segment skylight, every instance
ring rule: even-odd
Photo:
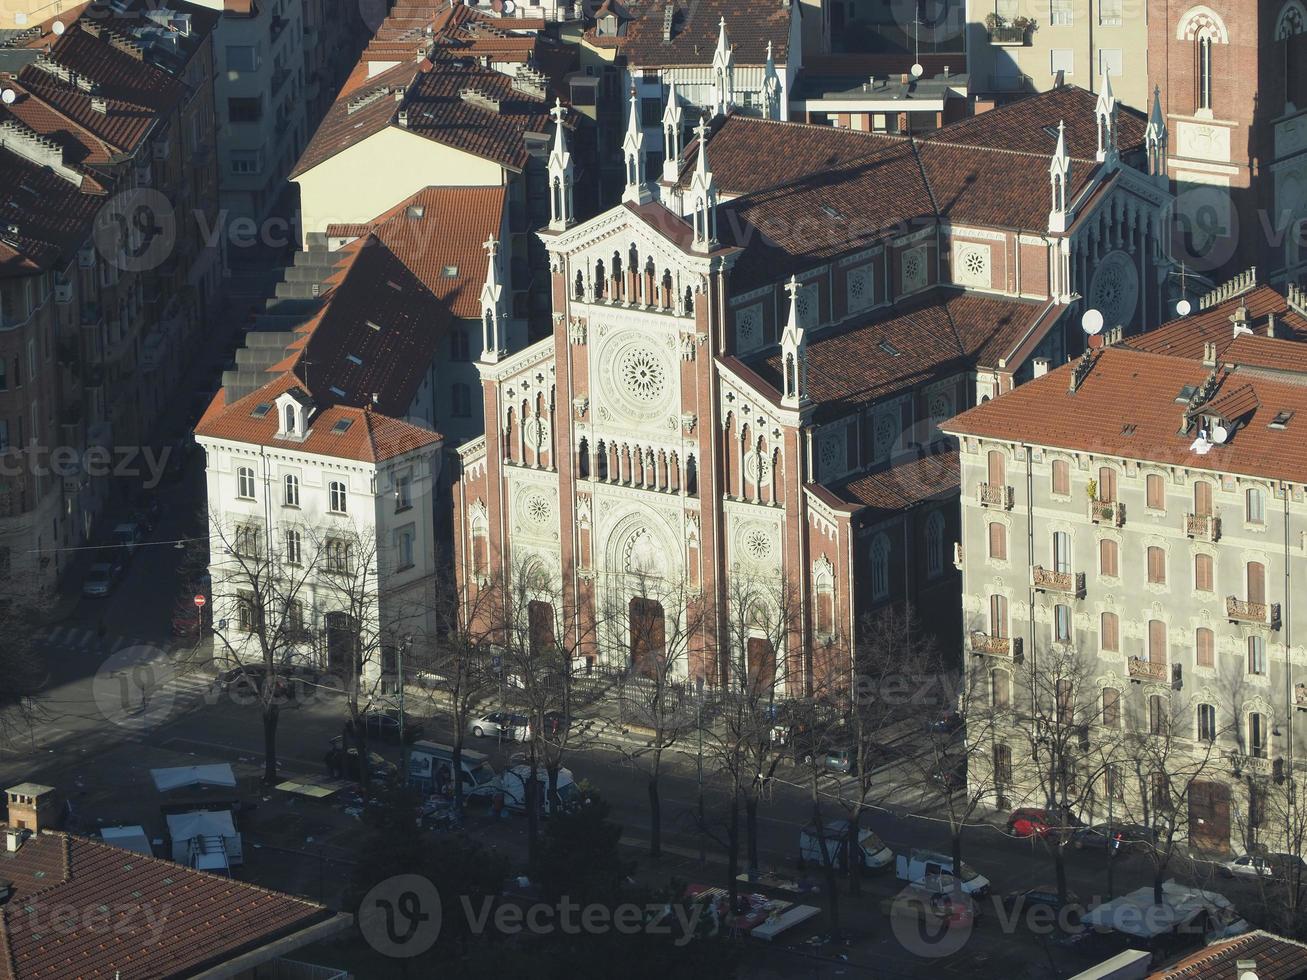
[[[830,217],[837,220],[844,220],[844,216],[839,211],[828,205],[823,204],[819,206],[825,214]]]
[[[1192,397],[1197,389],[1195,385],[1184,385],[1180,390],[1175,399],[1175,403],[1187,403]]]
[[[330,392],[338,397],[344,397],[346,393],[342,390],[337,387],[333,386],[329,389]]]
[[[347,355],[347,360],[356,365],[362,366],[363,362],[362,359],[357,356],[353,354]]]
[[[368,327],[375,331],[381,331],[382,327],[378,324],[372,320],[368,320],[366,323]]]
[[[896,357],[901,356],[901,351],[888,341],[882,339],[878,345],[880,349],[891,356]]]
[[[270,403],[262,402],[255,406],[251,413],[252,417],[261,418],[267,415],[270,411],[272,407]]]
[[[454,278],[458,276],[459,267],[455,265],[447,265],[443,267],[442,274],[446,278]]]
[[[351,426],[354,420],[346,418],[336,420],[332,428],[332,433],[339,434],[346,432]]]
[[[1280,410],[1268,425],[1273,429],[1285,429],[1295,413],[1291,410]]]

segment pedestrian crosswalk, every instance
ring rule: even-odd
[[[112,653],[132,647],[149,647],[165,651],[169,651],[175,648],[175,643],[168,641],[161,642],[137,636],[106,634],[102,642],[97,630],[75,626],[64,625],[52,627],[46,634],[44,638],[46,645],[58,649],[82,652],[95,652]]]

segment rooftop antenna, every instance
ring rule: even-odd
[[[1181,263],[1181,298],[1176,305],[1176,310],[1179,316],[1183,317],[1188,315],[1192,309],[1192,305],[1188,300],[1185,293],[1186,277],[1186,268],[1183,260]]]
[[[924,73],[924,67],[920,64],[919,51],[920,29],[921,22],[920,19],[920,8],[918,6],[914,14],[914,63],[911,67],[910,72],[914,79],[920,79]]]

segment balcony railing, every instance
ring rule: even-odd
[[[1124,524],[1125,516],[1124,505],[1117,501],[1090,500],[1089,515],[1092,522],[1100,524],[1106,524],[1120,528]]]
[[[1011,486],[987,483],[980,483],[978,490],[978,498],[980,505],[988,507],[998,507],[1004,509],[1011,509],[1013,505],[1013,490]]]
[[[1212,515],[1189,513],[1186,517],[1186,534],[1190,537],[1215,543],[1219,538],[1221,528],[1220,519]]]
[[[1061,572],[1044,568],[1037,565],[1032,569],[1032,584],[1037,591],[1061,593],[1074,596],[1076,598],[1083,598],[1085,591],[1085,574],[1081,572]]]
[[[1163,662],[1154,662],[1137,657],[1131,657],[1128,664],[1128,674],[1131,679],[1156,681],[1164,683],[1167,679],[1167,664]]]
[[[1276,630],[1280,628],[1281,608],[1279,603],[1252,602],[1238,599],[1234,596],[1228,596],[1226,600],[1227,618],[1230,622],[1262,625]]]
[[[983,632],[973,631],[970,637],[971,649],[974,654],[1010,659],[1018,663],[1022,662],[1023,658],[1021,638],[992,636]]]
[[[1023,46],[1028,43],[1029,31],[1024,27],[1007,25],[994,27],[990,32],[990,40],[992,44],[1000,46]]]
[[[995,74],[990,76],[990,90],[994,92],[1018,92],[1028,90],[1031,86],[1031,77],[1023,74],[1011,75],[1003,75]]]

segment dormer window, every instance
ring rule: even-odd
[[[312,408],[312,402],[302,390],[296,387],[285,392],[276,399],[276,406],[278,427],[277,438],[301,440],[307,436],[308,423]]]

